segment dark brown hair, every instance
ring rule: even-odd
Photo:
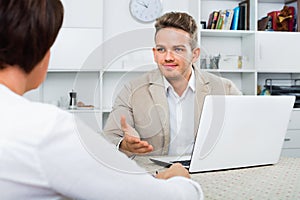
[[[156,19],[155,28],[156,28],[155,37],[157,33],[160,29],[167,28],[174,28],[183,30],[189,34],[191,38],[191,40],[190,44],[192,49],[196,48],[198,45],[198,38],[197,34],[198,34],[197,30],[198,28],[196,23],[194,19],[189,14],[181,12],[169,12],[160,17]]]
[[[64,12],[62,3],[58,0],[0,0],[0,70],[5,68],[9,65],[17,65],[27,73],[30,73],[33,69],[43,58],[53,44],[62,25]]]

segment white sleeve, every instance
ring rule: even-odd
[[[77,199],[125,199],[138,200],[143,199],[147,200],[160,199],[178,199],[197,200],[202,199],[202,192],[200,186],[191,180],[181,177],[175,177],[166,181],[154,178],[150,174],[140,167],[133,161],[128,159],[126,155],[116,150],[115,146],[109,143],[103,138],[81,122],[74,118],[68,114],[61,114],[54,120],[52,128],[41,144],[38,151],[42,173],[45,178],[46,184],[55,191],[67,197]]]
[[[204,198],[203,192],[200,186],[197,182],[193,181],[193,180],[177,176],[179,177],[174,177],[167,180],[167,182],[171,183],[175,185],[176,184],[179,189],[182,190],[183,190],[183,187],[187,187],[184,189],[184,193],[182,195],[188,199],[194,199],[203,200]],[[193,185],[193,187],[190,187],[190,185]]]

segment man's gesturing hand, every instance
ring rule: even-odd
[[[138,154],[144,154],[153,151],[153,146],[148,143],[147,141],[143,141],[141,140],[139,135],[134,128],[127,124],[126,119],[123,115],[121,118],[121,127],[124,134],[124,137],[120,145],[120,149],[126,152],[126,151],[131,153]]]

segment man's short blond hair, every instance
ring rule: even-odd
[[[155,27],[156,31],[155,34],[155,38],[158,31],[164,28],[173,28],[180,29],[188,33],[190,33],[189,34],[191,38],[190,43],[192,49],[194,49],[198,47],[198,31],[197,33],[198,28],[196,23],[192,16],[186,13],[182,12],[169,12],[156,19]]]

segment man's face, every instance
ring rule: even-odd
[[[184,77],[188,81],[191,73],[192,65],[198,58],[200,52],[199,48],[191,49],[190,42],[191,39],[189,34],[181,29],[169,28],[165,28],[158,31],[155,40],[156,46],[153,50],[154,55],[154,59],[163,75],[170,81],[175,80],[179,80]]]

